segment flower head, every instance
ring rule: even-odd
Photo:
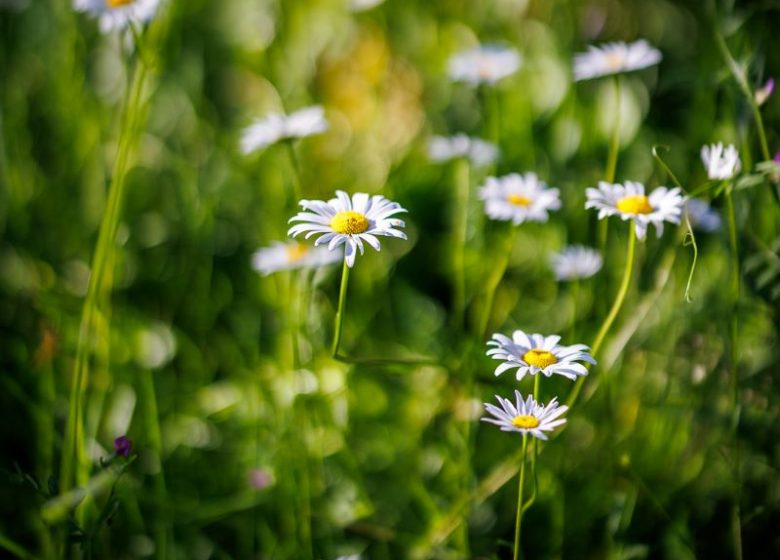
[[[552,266],[557,280],[574,280],[588,278],[596,274],[601,268],[603,264],[603,260],[598,251],[584,246],[574,245],[565,248],[562,252],[554,254],[551,259]]]
[[[705,232],[712,232],[720,229],[722,222],[720,215],[716,210],[712,209],[706,201],[696,198],[691,198],[686,201],[685,210],[692,227]]]
[[[249,485],[256,490],[264,490],[273,484],[274,480],[273,475],[267,470],[259,468],[254,468],[249,473]]]
[[[119,436],[114,441],[114,448],[116,456],[128,457],[132,449],[133,443],[128,437],[124,436]]]
[[[460,52],[450,58],[449,63],[449,75],[452,80],[465,82],[471,85],[487,84],[492,85],[516,72],[521,67],[522,57],[516,49],[499,45],[484,45]]]
[[[598,188],[586,188],[587,199],[585,209],[593,208],[597,209],[599,219],[603,219],[608,216],[617,215],[624,220],[634,219],[636,234],[639,239],[645,239],[648,224],[654,224],[659,237],[663,234],[663,221],[679,224],[682,212],[683,197],[679,188],[669,189],[665,187],[658,187],[650,195],[646,197],[644,186],[638,182],[626,181],[625,185],[608,183],[601,181]]]
[[[659,63],[662,57],[661,52],[653,47],[646,40],[639,40],[632,43],[616,42],[608,43],[601,46],[589,46],[587,52],[576,54],[574,58],[574,81],[579,81],[642,69]]]
[[[328,122],[324,114],[324,109],[320,106],[312,106],[297,111],[286,116],[278,113],[273,113],[264,118],[256,120],[242,132],[241,143],[241,152],[247,154],[263,148],[282,140],[296,138],[303,138],[326,131],[328,127]]]
[[[494,220],[512,221],[516,225],[529,221],[544,222],[548,220],[548,210],[558,210],[561,206],[558,189],[548,187],[544,182],[540,181],[535,173],[530,172],[523,175],[517,174],[511,174],[498,178],[489,176],[479,192],[479,197],[485,201],[485,210],[487,215]]]
[[[741,163],[738,151],[733,145],[728,145],[725,149],[722,143],[703,146],[701,150],[701,158],[707,170],[708,178],[712,180],[727,180],[732,178],[741,170]]]
[[[348,266],[353,267],[357,250],[363,255],[364,241],[376,250],[380,251],[380,243],[376,236],[386,236],[406,239],[405,233],[396,228],[406,227],[404,221],[391,216],[407,211],[397,203],[391,201],[380,195],[370,196],[364,193],[356,193],[351,197],[343,191],[336,191],[336,197],[328,201],[319,201],[301,200],[300,204],[304,211],[291,218],[289,222],[301,222],[289,228],[288,235],[294,236],[306,232],[305,239],[318,234],[315,246],[327,243],[330,251],[343,244],[345,248],[344,257]]]
[[[554,374],[558,374],[573,380],[578,376],[587,375],[587,369],[580,361],[596,364],[595,360],[589,353],[589,348],[582,344],[569,346],[557,345],[562,337],[556,335],[546,336],[539,334],[527,334],[521,330],[515,330],[511,338],[496,332],[487,344],[494,347],[487,350],[487,355],[494,359],[504,361],[494,370],[497,376],[509,369],[517,368],[516,380],[520,380],[527,374],[534,375],[541,373],[548,377]]]
[[[383,3],[386,0],[350,0],[348,5],[350,12],[359,12],[366,11],[379,5]]]
[[[487,403],[484,404],[486,411],[491,415],[480,419],[499,426],[502,432],[518,432],[524,435],[529,434],[544,441],[548,439],[545,432],[552,432],[556,427],[565,423],[566,419],[558,418],[568,410],[568,406],[558,404],[555,397],[546,405],[542,405],[536,402],[531,394],[525,400],[519,391],[515,390],[515,402],[495,395],[500,407]]]
[[[252,265],[254,269],[264,275],[268,275],[278,271],[307,268],[316,268],[337,262],[343,258],[339,251],[330,251],[324,247],[314,247],[295,241],[275,242],[272,246],[259,249],[252,255]]]
[[[430,139],[428,146],[428,155],[433,162],[445,162],[455,158],[462,157],[467,158],[474,167],[482,167],[491,164],[497,160],[499,153],[498,147],[489,142],[462,134],[458,134],[450,137],[435,136]]]
[[[86,12],[99,19],[99,25],[101,32],[106,33],[116,30],[125,29],[131,22],[141,24],[150,20],[154,17],[161,0],[73,0],[74,9],[81,12]]]

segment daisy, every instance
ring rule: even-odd
[[[548,188],[544,182],[540,181],[535,173],[530,172],[523,175],[517,174],[511,174],[499,178],[493,177],[488,177],[484,186],[480,187],[479,198],[485,201],[485,210],[487,215],[494,220],[512,221],[516,225],[529,221],[544,222],[548,220],[548,210],[558,210],[561,206],[558,189]]]
[[[587,369],[580,361],[596,364],[595,360],[589,353],[589,348],[582,344],[569,346],[557,345],[561,338],[557,335],[545,336],[538,334],[532,334],[528,335],[521,330],[515,330],[511,338],[496,332],[487,344],[494,347],[487,350],[487,355],[495,359],[504,361],[495,370],[496,377],[507,370],[514,368],[518,369],[516,376],[519,382],[526,374],[535,375],[540,372],[547,377],[558,374],[573,380],[578,376],[587,375]]]
[[[291,222],[302,222],[289,228],[288,235],[294,236],[306,232],[305,239],[315,235],[320,235],[315,242],[315,246],[327,243],[330,251],[343,244],[345,248],[344,256],[347,266],[353,267],[358,248],[362,255],[364,250],[363,240],[377,251],[381,250],[377,236],[386,236],[406,239],[405,233],[396,228],[406,227],[404,221],[390,216],[407,211],[397,203],[391,201],[380,195],[370,196],[364,193],[356,193],[351,197],[343,191],[336,191],[336,197],[326,202],[305,200],[299,201],[304,210],[289,220]]]
[[[646,40],[640,40],[629,44],[622,42],[607,43],[599,47],[589,46],[587,52],[575,54],[573,68],[575,81],[579,81],[641,69],[658,64],[662,57],[661,52],[653,47]]]
[[[603,260],[598,251],[584,246],[574,245],[565,248],[562,252],[554,254],[551,259],[552,266],[557,280],[574,280],[588,278],[596,274],[601,268],[603,264]]]
[[[328,127],[328,122],[324,115],[324,109],[320,106],[312,106],[297,111],[286,116],[279,113],[273,113],[264,118],[255,120],[251,125],[244,129],[241,139],[241,152],[247,154],[268,146],[281,140],[306,137],[326,131]]]
[[[316,268],[337,262],[343,258],[338,251],[330,251],[324,247],[314,247],[295,241],[276,242],[270,247],[261,248],[252,255],[252,268],[265,276],[278,271],[305,268]]]
[[[721,218],[718,212],[710,207],[706,201],[696,198],[691,198],[686,201],[685,211],[692,226],[695,228],[708,233],[719,230],[722,224]]]
[[[101,32],[106,33],[116,30],[125,29],[131,22],[141,24],[147,22],[153,18],[158,8],[160,0],[74,0],[73,5],[75,10],[88,13],[92,16],[98,18]]]
[[[452,56],[449,61],[449,76],[454,81],[461,81],[473,85],[487,84],[492,85],[516,72],[520,67],[523,58],[516,49],[499,45],[483,45],[464,51]]]
[[[618,215],[624,220],[633,219],[635,223],[636,235],[641,240],[645,238],[648,225],[654,224],[659,237],[663,234],[663,221],[679,224],[684,200],[679,188],[658,187],[649,196],[645,195],[644,185],[636,182],[626,181],[625,185],[608,183],[601,181],[598,188],[586,188],[587,199],[585,209],[594,208],[599,210],[598,218],[603,219],[608,216]]]
[[[701,150],[701,158],[707,170],[708,178],[712,180],[727,180],[732,178],[741,170],[741,163],[739,155],[736,149],[733,145],[729,145],[725,149],[722,143],[703,146]]]
[[[558,418],[568,410],[568,406],[558,404],[555,397],[546,405],[542,405],[536,402],[531,394],[525,400],[519,391],[515,390],[515,403],[496,395],[501,408],[488,403],[484,403],[485,409],[493,417],[482,417],[481,420],[499,426],[502,432],[518,432],[524,435],[529,434],[542,440],[548,440],[546,432],[552,432],[556,427],[565,423],[566,419]]]
[[[450,137],[435,136],[430,139],[428,146],[428,155],[433,162],[444,162],[461,157],[468,159],[476,167],[482,167],[493,163],[498,159],[499,151],[497,146],[489,142],[462,134],[458,134]]]

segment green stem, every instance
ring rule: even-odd
[[[464,326],[465,300],[465,257],[469,208],[470,188],[470,169],[468,160],[464,158],[457,161],[455,171],[456,193],[456,203],[453,210],[453,244],[452,263],[454,284],[453,289],[453,311],[452,320],[454,329],[459,332]]]
[[[121,127],[118,151],[109,188],[106,209],[100,225],[96,247],[92,262],[90,279],[82,313],[69,400],[69,409],[64,438],[60,474],[60,492],[64,494],[76,485],[85,482],[89,471],[88,461],[83,445],[84,434],[83,417],[83,399],[88,384],[90,355],[99,314],[99,304],[111,290],[111,275],[109,269],[119,222],[126,181],[126,173],[131,153],[138,137],[138,128],[143,89],[147,74],[147,67],[141,64],[136,68],[125,106]]]
[[[616,318],[622,306],[630,284],[632,273],[635,254],[636,240],[636,232],[634,220],[631,220],[629,227],[629,235],[626,261],[622,279],[617,295],[609,312],[598,332],[591,347],[591,355],[595,358],[605,338]],[[566,403],[570,408],[575,402],[583,384],[586,376],[581,376],[578,379]]]
[[[159,463],[159,471],[153,474],[153,488],[156,504],[158,509],[153,520],[156,559],[164,560],[167,555],[168,522],[166,518],[167,498],[167,493],[162,464],[162,440],[153,373],[146,368],[140,374],[140,399],[146,432],[145,436],[149,447],[156,453]]]
[[[519,478],[517,508],[515,530],[514,549],[513,560],[517,560],[520,556],[520,538],[522,519],[524,511],[523,507],[523,494],[527,451],[527,435],[523,433],[522,440],[522,460]]]
[[[730,376],[732,407],[732,427],[735,443],[735,460],[734,464],[735,494],[731,512],[731,520],[734,545],[734,553],[737,560],[742,560],[741,516],[740,512],[741,490],[740,454],[738,434],[739,412],[738,338],[738,305],[741,290],[736,218],[732,194],[732,185],[726,185],[725,192],[728,226],[729,244],[731,256],[730,287],[730,311],[729,332]]]
[[[342,335],[343,320],[350,269],[345,259],[343,265],[337,312],[335,317],[334,330],[334,335],[331,350],[332,355],[334,358],[338,358],[338,352]]]
[[[615,76],[614,80],[616,107],[614,126],[610,143],[605,174],[605,181],[609,183],[613,183],[615,179],[620,143],[621,110],[622,82],[619,76]]]
[[[505,234],[505,246],[502,251],[498,265],[492,269],[492,274],[488,277],[485,288],[486,298],[483,311],[478,324],[476,334],[480,339],[486,337],[486,332],[492,312],[493,303],[496,290],[506,270],[511,254],[515,239],[516,227],[510,225],[510,231]]]
[[[287,150],[293,172],[293,191],[292,193],[294,198],[292,206],[296,207],[298,203],[302,198],[302,178],[300,164],[297,157],[293,143],[291,139],[283,142],[287,146]]]

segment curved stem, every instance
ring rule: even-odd
[[[293,195],[295,200],[293,200],[293,207],[296,207],[297,203],[302,199],[302,178],[300,165],[296,154],[292,139],[284,141],[284,144],[286,144],[291,166],[293,171]]]
[[[480,339],[486,337],[486,332],[492,312],[493,303],[496,290],[506,270],[514,243],[516,228],[515,226],[510,226],[511,228],[505,239],[505,246],[498,265],[494,268],[492,273],[487,279],[485,291],[486,295],[486,299],[483,312],[478,323],[476,334]]]
[[[605,182],[613,183],[615,179],[620,142],[621,108],[622,86],[622,82],[619,76],[615,76],[614,81],[615,90],[616,108],[614,126],[610,143],[605,174]]]
[[[334,335],[331,349],[332,357],[337,358],[342,334],[343,320],[346,298],[350,269],[345,259],[343,264],[341,281],[337,311],[335,318]]]
[[[466,246],[470,191],[470,170],[468,160],[462,159],[456,163],[455,175],[456,191],[456,203],[453,210],[453,244],[452,263],[454,284],[453,289],[453,306],[452,323],[454,328],[459,331],[464,327],[465,297],[465,252]]]
[[[626,261],[622,279],[617,295],[609,312],[598,332],[591,347],[591,355],[595,358],[605,338],[616,318],[622,306],[629,287],[632,273],[635,254],[636,240],[636,231],[633,219],[629,226],[629,236]],[[566,403],[570,407],[575,402],[586,377],[581,375],[578,379]]]
[[[527,435],[523,433],[522,446],[522,460],[519,478],[517,508],[515,530],[514,549],[513,560],[518,560],[520,552],[520,536],[522,519],[524,511],[523,506],[523,491],[525,474],[527,442]]]

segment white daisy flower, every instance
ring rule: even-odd
[[[646,40],[639,40],[629,44],[622,42],[614,42],[605,44],[599,47],[590,45],[587,52],[575,54],[573,68],[575,81],[584,80],[642,69],[659,63],[662,58],[661,52],[653,47]]]
[[[323,106],[312,106],[297,111],[286,116],[279,113],[273,113],[264,118],[256,120],[242,132],[241,143],[241,153],[248,154],[282,140],[294,138],[303,138],[323,132],[328,129],[328,122],[325,117]]]
[[[359,12],[366,11],[379,5],[383,3],[386,0],[349,0],[348,5],[350,12]]]
[[[577,361],[583,361],[596,365],[595,359],[589,354],[589,348],[582,344],[569,346],[557,345],[561,338],[557,335],[545,336],[538,334],[527,334],[521,330],[515,330],[511,339],[499,333],[494,334],[491,340],[487,342],[488,346],[495,346],[487,351],[487,355],[495,359],[504,361],[495,370],[496,377],[508,369],[517,368],[517,381],[521,380],[526,374],[535,375],[540,372],[548,378],[555,373],[573,380],[578,376],[588,375],[586,367]]]
[[[547,405],[542,405],[536,402],[531,394],[525,400],[519,391],[515,390],[515,403],[496,395],[501,408],[488,403],[484,403],[485,409],[492,417],[482,417],[481,420],[499,426],[502,432],[518,432],[524,435],[529,434],[542,440],[548,440],[546,432],[551,432],[557,427],[565,423],[566,419],[558,418],[568,410],[568,406],[557,404],[557,398],[553,398]]]
[[[721,228],[722,222],[720,215],[716,210],[712,209],[710,205],[704,200],[696,198],[691,198],[686,201],[685,210],[692,227],[708,233],[716,231]]]
[[[706,145],[701,148],[701,158],[707,170],[708,178],[712,180],[727,180],[732,178],[741,170],[741,163],[738,151],[733,145],[729,145],[724,149],[722,142],[717,144]]]
[[[116,30],[125,29],[131,22],[141,24],[145,23],[153,18],[160,4],[160,0],[73,0],[74,9],[81,12],[87,12],[92,16],[98,18],[101,32],[106,33]]]
[[[428,155],[433,162],[444,162],[461,157],[467,158],[475,167],[484,167],[498,160],[499,150],[496,145],[478,138],[468,136],[464,134],[458,134],[450,137],[435,136],[430,139],[428,146]]]
[[[343,244],[345,245],[344,257],[348,266],[353,266],[358,249],[362,255],[364,250],[363,241],[379,252],[380,243],[376,236],[386,236],[406,239],[405,233],[396,228],[406,227],[404,221],[391,217],[406,210],[397,203],[391,201],[380,195],[370,196],[364,193],[356,193],[351,197],[343,191],[336,191],[336,197],[328,201],[319,201],[301,200],[300,204],[304,210],[289,220],[300,222],[289,229],[288,234],[294,237],[305,232],[306,239],[314,235],[320,235],[315,242],[315,246],[327,243],[330,251]]]
[[[676,224],[680,223],[684,199],[679,188],[658,187],[649,196],[645,195],[644,185],[636,182],[626,181],[625,185],[608,183],[601,181],[598,188],[586,188],[587,199],[585,209],[593,208],[598,209],[598,218],[603,219],[608,216],[618,215],[624,220],[634,219],[637,238],[641,240],[645,238],[648,224],[654,224],[659,238],[663,232],[663,222],[667,221]]]
[[[516,49],[499,45],[483,45],[453,55],[449,61],[449,75],[452,80],[465,82],[471,85],[487,84],[492,85],[518,71],[522,62],[522,57]]]
[[[316,268],[337,262],[343,258],[339,251],[330,251],[324,247],[314,247],[295,241],[275,242],[272,246],[259,249],[252,256],[252,267],[261,274],[266,275],[285,270],[308,268]]]
[[[561,253],[552,254],[551,263],[557,280],[562,281],[588,278],[594,275],[602,268],[603,260],[599,252],[594,249],[578,245],[566,247]]]
[[[544,182],[540,181],[535,173],[530,172],[523,175],[517,174],[511,174],[501,177],[488,177],[484,186],[480,187],[479,198],[485,201],[485,211],[490,218],[496,220],[511,221],[516,225],[529,221],[544,222],[548,220],[548,211],[560,209],[559,189],[549,188]]]

